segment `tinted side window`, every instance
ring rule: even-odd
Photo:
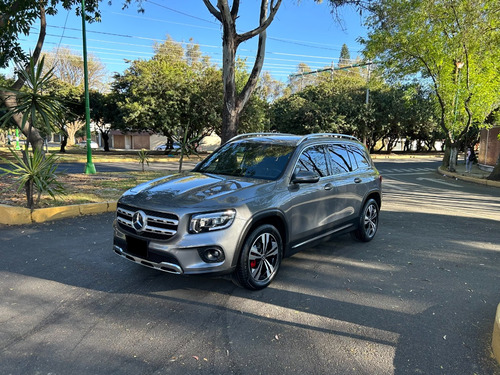
[[[316,172],[321,177],[328,176],[328,168],[323,146],[313,146],[303,151],[297,163],[296,170],[304,170]]]
[[[350,161],[349,153],[345,145],[340,145],[337,144],[333,145],[328,145],[328,153],[331,159],[332,169],[333,174],[337,174],[344,173],[352,171],[351,160]]]
[[[350,149],[355,160],[357,164],[358,168],[367,168],[371,167],[371,165],[364,150],[360,147],[358,147],[352,146]]]

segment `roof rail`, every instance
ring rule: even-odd
[[[253,137],[257,137],[274,136],[293,136],[293,134],[278,133],[270,132],[260,132],[256,133],[246,133],[237,135],[232,138],[225,143],[230,142],[235,140]]]
[[[309,134],[302,137],[298,143],[299,144],[300,144],[310,139],[319,138],[329,137],[333,138],[348,139],[360,142],[359,141],[356,137],[350,135],[331,133],[312,133],[314,134]]]

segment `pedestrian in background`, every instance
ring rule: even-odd
[[[470,147],[467,149],[466,160],[466,172],[469,173],[471,172],[473,162],[474,158],[474,153]]]

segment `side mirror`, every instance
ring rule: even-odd
[[[319,181],[320,177],[316,172],[310,171],[305,171],[301,170],[303,171],[298,171],[293,174],[291,182],[294,184],[305,183],[315,183]]]

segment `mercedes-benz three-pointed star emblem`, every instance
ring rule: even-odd
[[[132,219],[132,225],[136,232],[141,232],[145,229],[147,222],[147,218],[146,214],[142,211],[137,211],[133,214]]]

